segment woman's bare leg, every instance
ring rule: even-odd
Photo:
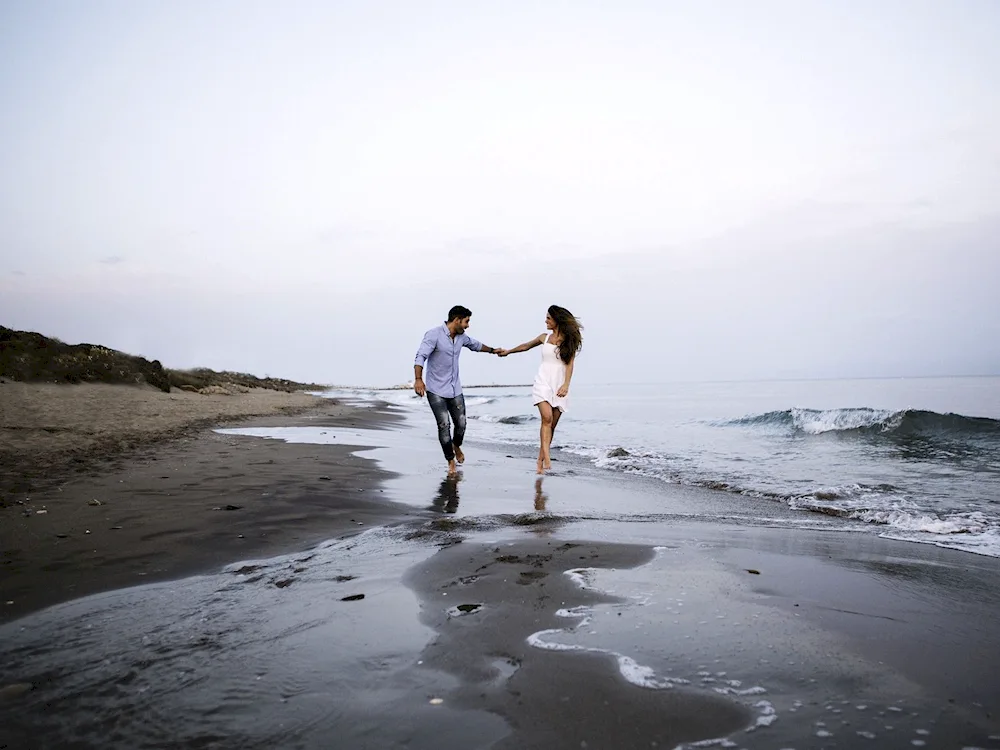
[[[547,401],[537,404],[541,420],[540,433],[540,448],[537,469],[537,473],[542,474],[545,469],[550,467],[549,448],[551,441],[552,434],[553,412],[551,405]]]
[[[542,447],[544,432],[544,415],[541,403],[537,405],[539,411],[540,421],[540,438],[538,455],[537,460],[537,465],[538,473],[541,474],[543,470],[544,455]]]
[[[551,469],[551,464],[550,451],[551,443],[554,438],[554,433],[561,417],[562,411],[558,408],[552,408],[552,422],[549,434],[549,443],[546,449],[546,455],[544,465],[544,469]]]

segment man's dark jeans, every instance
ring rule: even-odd
[[[437,422],[439,441],[447,461],[452,461],[455,457],[454,447],[462,445],[466,428],[466,411],[464,395],[460,394],[453,398],[444,398],[433,393],[427,392],[426,397]],[[452,421],[454,421],[454,435],[452,436]]]

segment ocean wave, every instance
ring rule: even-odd
[[[334,399],[346,399],[354,401],[382,402],[393,404],[410,404],[421,401],[423,397],[418,396],[411,388],[398,388],[381,390],[360,388],[335,388],[315,393],[321,396]],[[466,390],[465,399],[467,406],[480,406],[490,404],[500,399],[515,397],[509,394],[497,394],[481,395],[471,394]]]
[[[472,397],[466,396],[465,400],[466,406],[479,406],[492,403],[496,400],[491,397],[486,397],[480,396]]]
[[[770,492],[742,487],[734,481],[698,476],[681,466],[690,463],[681,457],[670,455],[662,452],[617,446],[606,448],[598,448],[576,445],[557,446],[557,450],[588,459],[597,468],[654,479],[668,483],[709,489],[758,498],[780,500],[785,500],[786,496]]]
[[[992,530],[1000,530],[1000,523],[979,511],[936,513],[920,506],[892,485],[867,486],[860,483],[846,486],[818,490],[807,495],[788,498],[788,505],[794,509],[816,512],[877,525],[890,526],[897,530],[909,532],[923,532],[936,535],[969,534],[982,534]]]
[[[678,457],[628,446],[616,445],[601,447],[570,445],[560,450],[586,458],[596,467],[621,473],[638,475],[672,484],[696,487],[757,499],[779,502],[793,509],[883,527],[880,536],[932,543],[940,546],[1000,557],[1000,518],[977,511],[936,512],[917,502],[903,489],[889,483],[868,484],[854,483],[816,488],[808,492],[791,492],[748,486],[738,478],[705,476]]]
[[[893,410],[859,407],[824,410],[794,408],[747,416],[713,423],[719,426],[739,426],[777,428],[796,433],[819,434],[830,432],[851,432],[871,434],[888,433],[896,435],[923,435],[946,434],[957,436],[995,437],[1000,440],[1000,420],[956,414],[912,409]]]
[[[519,425],[524,424],[530,421],[538,419],[537,415],[525,415],[503,416],[484,414],[468,415],[468,419],[481,421],[486,423],[512,425]]]
[[[380,403],[385,403],[398,406],[412,404],[418,402],[422,399],[411,389],[399,389],[380,391],[369,389],[355,389],[339,388],[325,391],[319,394],[326,398],[346,401],[355,406],[363,406],[367,407],[376,406]]]

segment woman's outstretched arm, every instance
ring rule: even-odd
[[[498,353],[499,356],[504,357],[508,355],[508,354],[517,353],[529,350],[543,343],[544,340],[547,336],[547,334],[541,334],[533,339],[508,350],[500,349]]]

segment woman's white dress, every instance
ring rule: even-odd
[[[542,346],[542,358],[540,367],[535,377],[532,389],[532,404],[536,405],[543,402],[547,402],[553,407],[565,412],[568,405],[568,397],[560,397],[556,395],[558,390],[565,383],[566,366],[558,356],[557,347],[548,342],[548,336]]]

